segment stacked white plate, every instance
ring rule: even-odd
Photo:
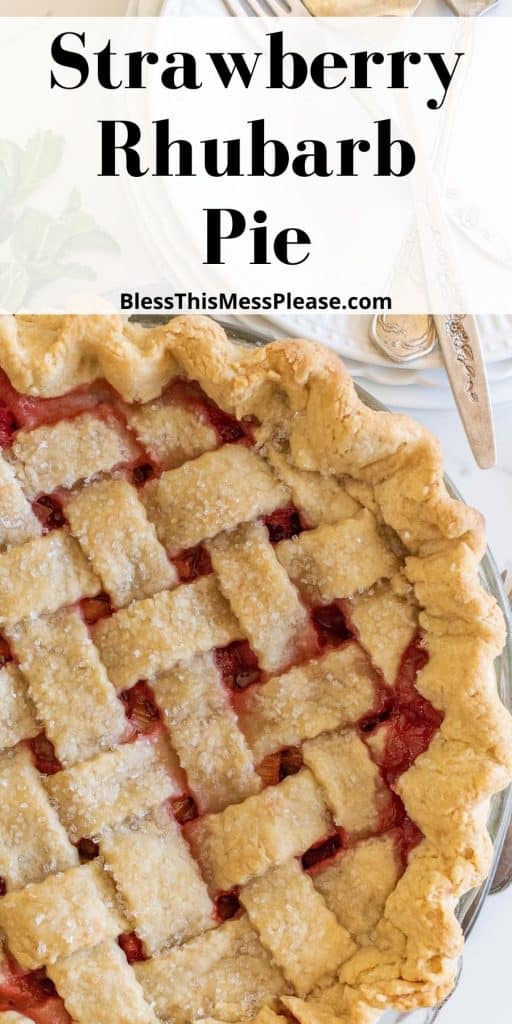
[[[395,364],[378,350],[369,339],[370,317],[361,315],[311,315],[303,314],[265,317],[253,316],[247,319],[251,327],[269,335],[280,337],[290,335],[306,337],[321,341],[340,353],[352,375],[378,399],[389,406],[413,409],[443,409],[453,406],[453,399],[438,346],[429,355],[412,363]],[[512,316],[486,315],[477,318],[487,365],[493,404],[512,402]]]

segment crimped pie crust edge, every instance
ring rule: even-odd
[[[56,396],[102,376],[129,402],[147,401],[159,395],[170,379],[181,374],[198,381],[205,392],[224,409],[238,417],[255,415],[264,424],[258,442],[272,445],[276,437],[295,468],[344,478],[348,490],[399,536],[406,553],[402,585],[414,588],[430,660],[417,678],[418,690],[445,714],[443,722],[431,745],[400,778],[396,787],[410,816],[426,836],[410,856],[408,867],[391,896],[376,931],[376,945],[361,948],[341,967],[339,984],[306,1003],[292,996],[283,1000],[302,1024],[325,1024],[337,1017],[347,1024],[365,1024],[390,1006],[405,1010],[435,1003],[450,991],[463,938],[454,913],[458,897],[486,876],[492,851],[485,824],[487,800],[512,778],[512,727],[496,691],[493,661],[505,642],[504,622],[496,603],[480,586],[477,568],[486,543],[481,515],[449,496],[444,485],[441,446],[429,432],[405,416],[369,410],[358,398],[350,377],[337,356],[319,344],[287,339],[254,350],[232,344],[215,321],[195,316],[176,317],[164,326],[146,329],[115,316],[1,316],[0,321],[0,365],[18,391],[41,397]]]

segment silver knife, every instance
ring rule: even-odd
[[[496,463],[496,447],[492,413],[486,369],[476,318],[469,314],[439,314],[434,316],[437,333],[451,388],[470,445],[478,465],[484,469],[493,467]]]
[[[482,468],[490,468],[496,464],[496,448],[491,404],[483,352],[475,316],[468,313],[438,313],[433,316],[450,385],[470,445],[478,465]],[[413,175],[411,183],[416,217],[416,225],[427,293],[431,309],[463,309],[471,308],[460,274],[452,243],[450,227],[436,184],[435,175],[431,173],[420,182],[419,176]],[[461,19],[458,37],[462,37],[464,52],[472,52],[473,30],[469,20]],[[401,98],[400,109],[404,125],[414,138],[414,126],[409,99],[404,94]],[[417,149],[425,169],[430,166],[418,138]],[[443,155],[436,146],[433,157],[437,164]],[[451,117],[455,116],[456,107],[450,109]],[[443,165],[448,157],[444,154]]]

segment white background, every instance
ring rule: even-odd
[[[87,268],[90,284],[52,271],[45,286],[36,290],[32,278],[22,288],[17,277],[0,299],[4,307],[41,312],[66,307],[76,312],[100,310],[99,297],[119,302],[119,291],[146,290],[154,283],[160,293],[179,289],[232,290],[254,295],[290,290],[301,295],[392,295],[395,311],[512,312],[511,266],[512,210],[509,200],[512,141],[508,127],[512,74],[509,56],[512,22],[496,19],[353,19],[311,20],[293,19],[284,20],[167,18],[157,22],[150,19],[100,19],[87,22],[87,52],[101,48],[109,37],[119,54],[131,49],[188,50],[198,55],[207,87],[197,92],[170,93],[158,83],[148,89],[107,92],[93,81],[73,92],[50,89],[49,49],[58,22],[6,19],[1,30],[0,90],[11,98],[2,111],[2,135],[20,145],[49,127],[65,140],[61,163],[23,202],[56,218],[72,185],[80,195],[83,208],[117,242],[117,252],[80,252],[79,263]],[[198,164],[195,178],[98,178],[100,152],[98,118],[129,118],[143,125],[149,150],[151,120],[171,116],[173,136],[199,141],[205,137],[247,137],[250,117],[266,117],[268,133],[286,141],[292,152],[299,138],[325,138],[334,152],[336,139],[353,136],[373,138],[375,119],[392,115],[395,133],[413,141],[418,163],[409,178],[376,178],[372,156],[365,154],[359,178],[302,179],[289,174],[278,178],[209,179]],[[311,56],[326,48],[349,55],[354,48],[388,51],[394,49],[447,51],[468,50],[441,112],[427,111],[426,100],[440,89],[427,60],[413,70],[413,84],[407,92],[408,114],[388,87],[384,69],[375,71],[375,89],[364,91],[344,88],[326,93],[306,84],[299,94],[265,89],[265,74],[247,92],[242,88],[222,89],[205,54],[211,49],[267,50],[266,31],[284,28],[287,45]],[[251,250],[245,239],[227,243],[225,267],[205,267],[205,206],[240,208],[250,220],[253,209],[262,205],[275,229],[300,225],[312,236],[311,257],[298,267],[251,265]],[[490,240],[486,249],[470,243],[462,232],[447,226],[448,192],[480,221]],[[405,259],[399,255],[415,219],[419,225],[420,246],[408,243]],[[7,234],[0,261],[12,263],[11,237]],[[435,174],[429,154],[440,131],[443,139],[435,159]]]

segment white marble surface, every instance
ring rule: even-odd
[[[463,430],[455,410],[429,411],[417,411],[412,414],[440,438],[445,452],[446,470],[460,490],[465,500],[479,508],[486,517],[489,544],[500,568],[512,569],[512,380],[510,386],[510,404],[503,405],[495,409],[495,420],[498,454],[498,466],[490,470],[480,470],[473,461]]]

